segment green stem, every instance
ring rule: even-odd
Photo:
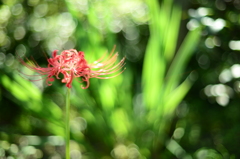
[[[69,88],[67,89],[66,100],[66,112],[65,127],[66,125],[65,130],[65,135],[66,145],[65,149],[66,147],[65,151],[66,150],[65,154],[66,152],[66,159],[70,159],[70,128],[69,124],[70,108],[70,95],[71,89]]]

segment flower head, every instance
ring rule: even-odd
[[[84,52],[73,49],[67,50],[62,51],[60,55],[57,54],[58,50],[53,51],[51,58],[47,59],[48,63],[48,67],[40,67],[34,60],[30,61],[28,58],[26,63],[22,58],[19,58],[19,62],[31,70],[37,72],[41,76],[46,76],[46,83],[50,86],[52,82],[56,79],[60,79],[59,74],[63,75],[61,82],[66,83],[66,87],[71,88],[72,86],[72,82],[74,78],[80,78],[80,82],[86,82],[86,87],[81,87],[85,89],[88,88],[90,83],[89,79],[92,78],[105,79],[112,78],[120,74],[124,71],[123,67],[125,64],[125,58],[116,64],[115,63],[119,54],[117,53],[114,54],[115,46],[110,54],[107,58],[103,57],[89,65],[84,57]],[[114,75],[106,77],[104,76],[112,74]]]

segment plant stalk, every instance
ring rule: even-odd
[[[69,124],[70,112],[70,95],[71,89],[69,88],[67,89],[66,100],[66,109],[65,124],[65,143],[66,141],[65,149],[66,159],[70,159],[70,128]]]

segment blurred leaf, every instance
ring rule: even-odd
[[[167,94],[171,92],[170,91],[174,89],[178,83],[179,79],[177,78],[180,72],[183,72],[183,70],[186,66],[187,63],[194,51],[198,43],[200,36],[201,29],[199,28],[192,31],[190,31],[187,35],[180,47],[168,71],[166,76],[167,82],[166,89],[165,89]]]
[[[155,33],[153,33],[153,37],[150,37],[146,51],[144,59],[143,69],[142,78],[142,84],[144,91],[146,103],[148,108],[150,109],[156,106],[157,101],[156,100],[159,96],[160,94],[158,93],[162,91],[162,88],[164,76],[166,66],[161,52],[160,51],[160,46],[157,39],[154,36]]]
[[[169,19],[169,24],[167,28],[165,29],[166,35],[165,52],[165,57],[168,63],[169,62],[172,60],[172,59],[175,53],[175,50],[177,45],[178,35],[180,28],[180,21],[182,13],[181,8],[180,10],[178,6],[173,6],[170,21]]]
[[[191,87],[193,82],[189,79],[189,76],[184,82],[180,84],[177,88],[173,90],[171,94],[169,94],[166,98],[166,100],[164,108],[164,113],[167,115],[172,115],[172,114],[178,105],[183,99],[188,92]]]
[[[26,80],[22,80],[17,77],[16,79],[12,80],[6,75],[2,75],[0,78],[3,85],[8,91],[12,93],[12,95],[18,100],[12,99],[12,100],[19,104],[22,108],[27,110],[34,114],[35,115],[47,120],[57,125],[51,127],[54,129],[58,129],[59,125],[61,128],[62,124],[62,122],[58,120],[62,118],[62,112],[60,108],[55,104],[51,101],[49,101],[45,98],[41,99],[36,97],[41,97],[41,94],[39,90],[30,83],[30,82]],[[58,135],[62,134],[61,131],[58,131]],[[17,83],[18,79],[19,83],[23,84],[23,86]],[[31,87],[27,86],[29,85],[33,86]],[[28,92],[33,92],[35,93],[30,93]],[[42,100],[44,104],[42,104]]]
[[[117,136],[123,137],[127,135],[130,127],[130,123],[127,117],[127,115],[125,111],[123,109],[119,108],[120,109],[117,109],[113,112],[111,117],[112,125],[113,128]]]
[[[150,35],[144,59],[142,78],[142,83],[144,99],[144,102],[148,110],[146,115],[147,123],[158,136],[153,142],[153,149],[159,149],[159,146],[163,146],[168,135],[166,133],[170,126],[170,120],[174,111],[178,105],[183,99],[191,87],[192,83],[188,78],[181,84],[182,79],[179,77],[179,73],[183,72],[198,43],[201,34],[201,29],[199,28],[193,31],[189,31],[178,51],[176,51],[182,11],[177,5],[173,4],[172,1],[162,1],[159,6],[157,1],[147,1],[150,12],[150,22],[149,27],[150,31]]]
[[[25,93],[21,90],[25,90],[23,88],[15,82],[11,80],[10,79],[8,76],[4,75],[3,74],[0,78],[1,78],[1,82],[6,89],[10,91],[8,92],[12,92],[12,93],[15,97],[21,101],[28,101],[29,99],[29,98],[28,94]]]

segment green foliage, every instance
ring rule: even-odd
[[[19,158],[46,158],[63,156],[64,142],[61,136],[64,136],[65,101],[66,87],[60,80],[55,80],[52,86],[48,87],[44,80],[38,79],[28,80],[19,76],[20,71],[32,78],[36,76],[19,64],[15,55],[28,57],[32,56],[40,66],[46,66],[47,62],[44,54],[51,57],[51,52],[56,49],[60,50],[74,48],[85,52],[86,58],[90,63],[108,53],[109,53],[116,44],[116,52],[119,52],[119,58],[126,56],[126,70],[120,75],[114,78],[105,80],[91,79],[89,88],[85,90],[80,87],[85,84],[74,80],[71,92],[71,99],[70,121],[72,158],[131,158],[235,158],[229,154],[239,151],[223,144],[239,146],[231,142],[235,139],[231,133],[237,133],[240,128],[236,127],[228,134],[224,126],[230,129],[235,124],[223,125],[219,121],[218,113],[230,119],[233,124],[238,122],[238,109],[234,107],[222,110],[215,108],[198,96],[208,91],[205,86],[217,82],[220,70],[229,69],[236,59],[231,59],[222,66],[221,62],[216,50],[207,48],[217,44],[217,32],[209,33],[208,28],[200,23],[205,21],[198,15],[189,21],[195,26],[186,31],[185,25],[187,14],[194,11],[171,0],[145,0],[119,1],[115,0],[93,1],[84,0],[80,1],[71,0],[61,1],[28,0],[23,3],[19,1],[2,0],[0,8],[0,97],[0,158],[4,156]],[[210,57],[215,62],[218,73],[206,69],[207,67],[206,57]],[[223,84],[216,87],[210,85],[211,90],[222,88],[231,89]],[[184,2],[195,7],[200,1],[191,0],[194,3]],[[191,71],[200,73],[199,80]],[[220,129],[224,129],[225,137],[221,137]],[[209,134],[215,134],[212,143]],[[206,41],[200,39],[201,36],[206,36]],[[238,105],[235,100],[234,105]],[[210,15],[204,15],[202,18]]]

